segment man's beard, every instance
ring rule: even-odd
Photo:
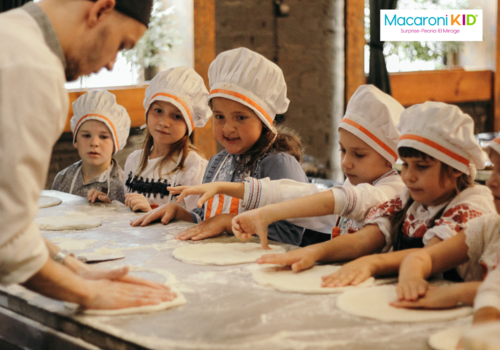
[[[86,56],[82,56],[74,59],[70,57],[66,57],[66,67],[65,71],[66,81],[68,82],[77,80],[83,73],[81,72],[81,68],[84,64],[83,59],[86,59],[86,65],[89,67],[96,67],[101,59],[102,52],[105,46],[105,42],[109,32],[108,28],[103,28],[99,34],[99,39],[93,42],[91,46],[83,51]],[[104,67],[103,66],[98,68],[99,70]],[[91,71],[87,74],[90,75]]]

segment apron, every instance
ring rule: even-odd
[[[105,172],[104,172],[99,176],[99,180],[103,180],[98,182],[102,182],[104,181],[104,177],[107,176],[107,188],[106,195],[109,196],[110,188],[110,183],[111,171],[114,165],[114,163],[112,163]],[[81,171],[81,164],[77,169],[74,176],[70,187],[69,194],[73,194],[74,186],[76,182],[78,176]],[[83,181],[83,173],[82,175],[82,183]]]

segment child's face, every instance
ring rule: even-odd
[[[445,202],[450,199],[454,192],[457,179],[462,173],[458,171],[453,171],[451,178],[446,175],[441,184],[441,169],[442,163],[438,160],[429,158],[425,159],[419,158],[409,158],[401,157],[403,164],[401,174],[402,179],[408,189],[413,200],[421,203],[425,206],[436,206]]]
[[[79,156],[84,164],[95,166],[100,166],[110,161],[114,150],[114,142],[110,131],[104,123],[96,120],[88,120],[83,123],[78,130],[74,147],[78,149]]]
[[[356,185],[363,183],[372,183],[385,173],[391,169],[391,164],[379,153],[362,140],[350,132],[341,128],[339,130],[340,140],[339,142],[341,154],[341,164],[343,172],[349,180],[351,184]]]
[[[263,125],[258,116],[249,108],[237,102],[224,98],[217,97],[212,99],[212,108],[214,119],[214,132],[217,140],[230,154],[243,154],[249,150],[258,140],[262,132]]]
[[[493,193],[495,206],[498,213],[500,213],[500,155],[496,151],[492,150],[490,152],[490,159],[494,167],[493,168],[492,174],[486,184],[490,189]]]
[[[151,105],[148,112],[147,125],[149,131],[153,138],[155,144],[168,145],[174,144],[187,134],[187,126],[181,111],[171,103],[163,101],[154,101]]]

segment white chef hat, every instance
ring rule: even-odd
[[[361,139],[374,149],[392,164],[394,164],[398,158],[397,153],[397,145],[399,137],[399,132],[396,127],[399,122],[400,115],[404,111],[404,107],[392,97],[372,85],[362,85],[355,92],[348,103],[345,115],[338,127],[345,129]]]
[[[500,155],[500,137],[498,137],[489,142],[487,147],[488,155],[491,157],[490,151],[491,149],[495,151]]]
[[[96,120],[104,123],[109,129],[113,139],[114,145],[114,154],[125,147],[130,131],[131,121],[126,109],[122,106],[117,104],[115,95],[105,90],[93,90],[86,93],[73,102],[72,106],[74,114],[70,122],[71,129],[73,133],[73,143],[76,143],[76,136],[80,126],[87,120]]]
[[[481,148],[473,135],[474,123],[471,117],[461,111],[458,107],[439,102],[425,102],[425,103],[412,106],[404,111],[401,116],[401,121],[397,128],[401,131],[398,147],[410,147],[418,150],[472,177],[475,177],[475,169],[484,169],[485,159]]]
[[[246,48],[239,48],[220,53],[211,64],[208,72],[210,87],[209,99],[216,97],[223,97],[240,103],[252,109],[267,127],[276,133],[273,123],[276,115],[286,113],[290,101],[286,98],[287,88],[282,70],[277,65],[261,55]]]
[[[180,110],[184,118],[188,128],[188,132],[190,135],[195,127],[203,127],[210,118],[212,113],[207,103],[208,90],[206,88],[202,77],[191,68],[187,67],[176,67],[158,73],[151,81],[145,92],[145,98],[143,104],[146,111],[146,118],[150,107],[154,101],[163,101],[171,103]]]

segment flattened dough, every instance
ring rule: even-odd
[[[456,350],[458,345],[459,341],[464,334],[470,327],[470,325],[464,325],[462,326],[452,327],[433,334],[429,337],[428,344],[435,350]]]
[[[396,287],[391,285],[389,286],[380,286],[348,291],[338,297],[337,302],[337,307],[342,310],[353,315],[388,322],[437,322],[455,319],[472,314],[473,309],[470,307],[463,307],[451,309],[441,310],[409,309],[401,308],[400,309],[390,306],[389,302],[397,300]]]
[[[231,265],[256,262],[256,259],[266,254],[272,254],[285,253],[285,249],[279,246],[274,245],[270,245],[271,250],[264,250],[259,243],[203,243],[201,244],[189,244],[178,248],[173,251],[173,257],[186,263],[201,265]]]
[[[357,286],[351,286],[331,288],[321,287],[321,277],[335,272],[339,270],[342,266],[325,265],[323,266],[315,266],[305,271],[297,272],[292,271],[289,266],[270,266],[261,268],[252,272],[253,278],[256,283],[263,286],[268,286],[283,292],[292,292],[308,294],[315,294],[338,293],[354,289],[372,286],[375,278],[371,277]]]
[[[155,305],[151,305],[139,307],[133,307],[121,309],[109,310],[84,310],[80,312],[84,315],[105,316],[111,316],[135,314],[140,314],[160,311],[186,304],[187,302],[183,294],[173,288],[171,289],[177,293],[177,296],[174,300],[165,302]],[[170,286],[176,283],[176,279],[174,275],[168,272],[161,270],[144,268],[132,266],[129,271],[138,271],[151,272],[163,275],[166,279],[165,285]],[[78,305],[73,303],[65,303],[65,306],[76,311],[78,309]]]
[[[45,208],[49,207],[56,206],[62,203],[62,200],[56,197],[46,196],[43,195],[39,197],[38,204],[39,208]]]
[[[39,218],[35,219],[35,222],[41,230],[57,231],[70,230],[82,230],[94,228],[102,225],[101,219],[95,217],[80,213],[67,213],[67,215],[54,217],[47,217]]]

